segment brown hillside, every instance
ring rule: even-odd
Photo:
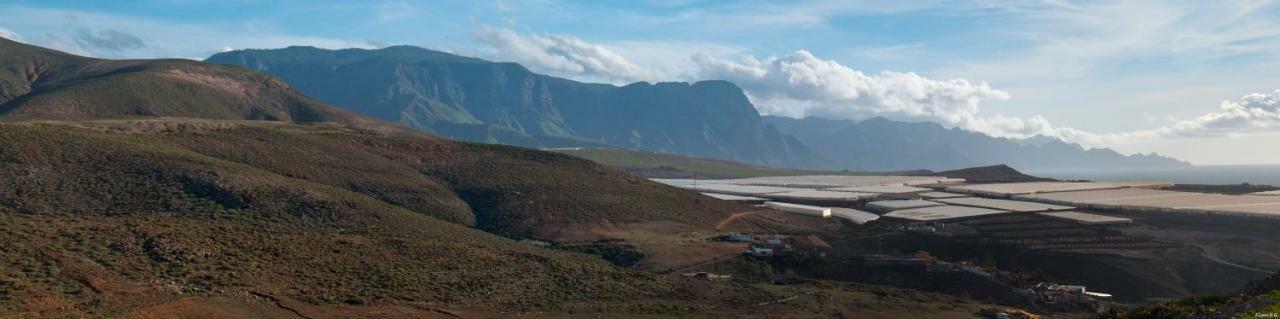
[[[394,129],[398,128],[321,103],[300,94],[280,80],[243,69],[186,60],[106,60],[82,57],[28,45],[0,38],[0,121],[45,120],[71,120],[142,117],[183,117],[279,121],[294,123],[334,122],[371,128]]]
[[[1037,177],[1025,174],[1013,168],[1006,165],[995,165],[993,166],[975,167],[955,170],[923,173],[922,175],[941,176],[952,178],[962,178],[969,182],[976,183],[1003,183],[1024,182],[1047,181],[1053,181],[1053,179]]]
[[[6,233],[0,281],[0,309],[17,306],[25,299],[54,297],[77,307],[90,307],[82,297],[107,297],[115,289],[146,296],[167,295],[165,291],[208,292],[244,290],[278,293],[309,302],[432,301],[463,305],[472,303],[519,307],[577,300],[623,298],[637,293],[658,296],[674,289],[666,279],[615,268],[600,260],[528,246],[439,219],[454,220],[512,236],[606,220],[617,223],[658,219],[708,226],[735,206],[705,199],[697,205],[671,205],[691,202],[694,195],[570,157],[521,149],[457,143],[412,135],[394,136],[335,127],[313,127],[190,120],[147,120],[65,124],[0,124],[0,222]]]

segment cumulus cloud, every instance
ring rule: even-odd
[[[19,34],[3,27],[0,27],[0,37],[15,41],[22,42],[22,38]]]
[[[1253,133],[1270,132],[1280,132],[1280,88],[1270,93],[1257,93],[1245,95],[1237,101],[1226,100],[1220,103],[1219,111],[1206,113],[1189,120],[1178,121],[1173,124],[1156,129],[1117,134],[1110,136],[1104,135],[1097,137],[1104,139],[1120,139],[1187,138],[1227,137]]]
[[[1185,139],[1234,137],[1258,134],[1280,132],[1280,89],[1269,93],[1257,93],[1245,95],[1237,101],[1227,100],[1220,103],[1218,111],[1206,113],[1189,120],[1176,121],[1172,124],[1152,129],[1100,134],[1064,127],[1054,127],[1046,124],[1044,128],[1045,134],[1066,140],[1093,146],[1117,146],[1160,141],[1167,141]]]
[[[1164,129],[1165,136],[1176,137],[1219,137],[1251,132],[1274,131],[1280,131],[1280,90],[1276,90],[1270,93],[1256,93],[1243,96],[1239,101],[1223,101],[1220,105],[1221,112],[1208,113],[1191,120],[1181,121]]]
[[[564,75],[594,77],[615,81],[634,81],[658,78],[655,72],[638,66],[616,52],[604,46],[587,42],[574,36],[557,34],[521,34],[509,29],[492,27],[487,25],[483,25],[474,32],[477,40],[493,48],[495,57],[520,63],[537,71]]]
[[[140,38],[131,34],[121,31],[112,29],[95,32],[87,29],[78,29],[74,36],[75,41],[79,44],[84,47],[94,48],[115,51],[134,49],[140,49],[146,47],[145,42]]]
[[[775,56],[763,59],[748,56],[737,62],[717,58],[703,54],[695,55],[693,59],[698,69],[697,77],[701,79],[722,79],[738,83],[750,94],[762,112],[795,117],[814,116],[855,120],[875,116],[936,121],[949,126],[957,126],[998,135],[1035,135],[1048,128],[1048,121],[1041,117],[1022,119],[1002,116],[986,117],[980,116],[980,104],[986,101],[1010,99],[1009,93],[993,88],[985,82],[971,82],[965,79],[937,80],[914,73],[886,71],[869,75],[832,60],[824,60],[803,49],[784,56]]]

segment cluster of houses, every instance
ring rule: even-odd
[[[729,242],[752,243],[743,253],[747,255],[759,258],[766,258],[797,255],[802,256],[808,256],[825,257],[832,247],[824,240],[818,236],[812,234],[795,236],[788,236],[777,234],[758,236],[740,233],[730,233],[718,239]]]

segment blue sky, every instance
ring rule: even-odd
[[[1020,137],[1041,134],[1129,153],[1159,152],[1202,164],[1280,163],[1280,9],[1274,1],[1183,2],[1175,1],[710,1],[265,1],[236,0],[98,1],[0,1],[6,20],[0,20],[0,35],[79,54],[108,58],[203,58],[220,50],[308,45],[330,48],[414,45],[490,59],[519,62],[537,71],[581,80],[601,82],[731,80],[743,87],[762,112],[790,116],[819,116],[854,119],[882,116],[903,120],[925,120],[999,136]]]

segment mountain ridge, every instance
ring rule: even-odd
[[[461,140],[542,148],[571,147],[610,147],[660,152],[784,168],[869,171],[942,170],[1002,164],[1021,168],[1100,168],[1186,165],[1173,159],[1147,155],[1124,156],[1107,149],[1087,149],[1050,138],[1034,138],[1021,141],[991,137],[979,133],[946,129],[935,123],[905,123],[875,117],[863,123],[840,123],[836,120],[811,121],[802,128],[776,117],[762,116],[739,87],[731,82],[716,80],[693,82],[638,82],[620,86],[582,82],[534,73],[516,63],[489,61],[411,46],[395,46],[382,49],[350,49],[332,50],[295,46],[286,48],[241,50],[215,54],[205,61],[240,66],[276,75],[319,99],[359,113]],[[958,143],[936,143],[940,138]]]
[[[890,170],[913,169],[945,170],[1005,164],[1021,170],[1043,168],[1064,168],[1183,167],[1191,164],[1171,158],[1148,154],[1123,155],[1109,149],[1086,149],[1081,145],[1043,136],[1026,140],[993,137],[980,133],[945,127],[935,122],[902,122],[876,117],[859,122],[811,117],[800,119],[764,115],[763,120],[786,134],[796,136],[799,140],[828,146],[817,150],[828,158],[839,158],[847,160],[830,169],[873,170]]]
[[[818,157],[802,144],[783,135],[760,121],[759,114],[737,85],[724,81],[637,83],[621,86],[581,82],[533,73],[519,64],[484,61],[416,47],[402,46],[376,50],[353,49],[327,50],[305,47],[278,49],[232,51],[213,55],[205,61],[241,66],[279,76],[304,92],[335,105],[378,118],[463,140],[534,147],[614,146],[730,160],[770,166],[797,167],[812,165]]]

